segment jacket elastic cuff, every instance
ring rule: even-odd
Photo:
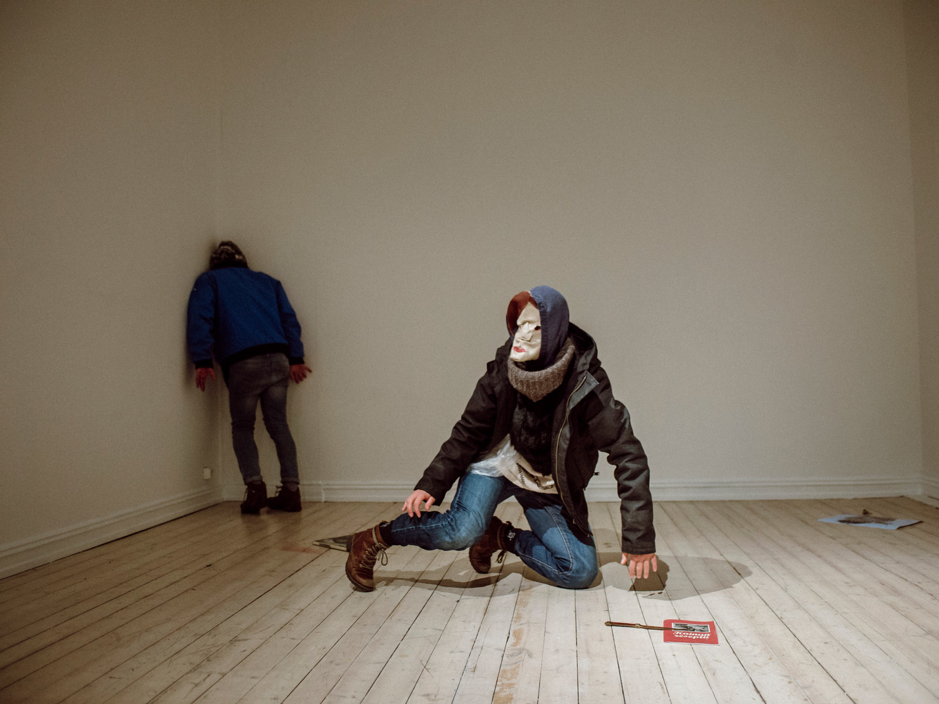
[[[289,363],[291,366],[296,365],[300,365],[304,364],[304,358],[302,357],[289,357]]]
[[[213,363],[211,359],[205,360],[199,360],[194,362],[196,369],[205,368],[213,368]]]
[[[436,486],[431,482],[426,481],[422,479],[415,487],[415,491],[419,490],[424,491],[431,495],[434,499],[435,503],[439,505],[443,500],[446,494],[446,491],[440,491],[438,486]]]
[[[654,544],[652,545],[633,545],[629,546],[625,545],[622,546],[622,552],[626,554],[640,555],[647,554],[651,554],[656,552]]]

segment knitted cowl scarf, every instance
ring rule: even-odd
[[[508,377],[511,385],[522,395],[533,402],[539,402],[560,386],[564,379],[569,365],[573,358],[575,349],[571,339],[567,338],[557,361],[548,368],[535,371],[528,371],[512,360],[508,359]]]
[[[560,293],[546,286],[540,286],[529,292],[523,292],[512,298],[506,315],[510,334],[514,336],[519,313],[530,301],[537,306],[541,315],[542,347],[539,359],[522,364],[507,359],[508,381],[519,393],[510,431],[511,443],[537,472],[546,476],[551,474],[550,445],[554,410],[560,401],[560,389],[575,354],[575,348],[568,336],[569,315],[566,301]]]

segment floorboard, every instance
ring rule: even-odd
[[[601,564],[598,578],[588,590],[570,591],[551,586],[512,555],[484,576],[472,571],[465,552],[449,553],[394,547],[376,571],[377,590],[368,594],[352,591],[344,575],[345,553],[313,546],[315,538],[348,534],[399,514],[399,504],[305,504],[302,513],[241,516],[237,503],[225,503],[0,581],[0,702],[7,704],[324,704],[510,703],[635,702],[871,704],[939,702],[939,501],[914,496],[863,499],[730,502],[665,502],[655,505],[660,571],[647,580],[631,580],[620,561],[619,505],[591,503],[590,516]],[[606,620],[660,625],[667,618],[716,621],[719,645],[666,644],[660,631],[607,627]],[[895,531],[818,522],[821,517],[866,511],[882,516],[922,521]],[[512,501],[499,507],[501,517],[525,527],[522,508]]]

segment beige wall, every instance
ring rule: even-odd
[[[927,4],[884,2],[392,2],[23,2],[0,3],[0,376],[0,470],[4,484],[0,525],[0,575],[23,564],[22,554],[54,556],[212,501],[220,487],[201,478],[201,467],[221,461],[226,495],[241,496],[228,436],[224,391],[198,394],[184,349],[185,296],[215,239],[240,240],[255,267],[282,278],[300,316],[314,375],[289,398],[306,497],[399,497],[411,486],[452,426],[504,332],[501,318],[508,298],[522,288],[549,283],[569,296],[574,321],[588,329],[651,457],[657,497],[888,493],[918,485],[925,427],[929,476],[939,477],[930,431],[939,408],[939,362],[929,357],[935,341],[935,163],[935,89],[928,34],[917,22]],[[265,439],[261,459],[271,480],[276,458]]]
[[[219,493],[216,484],[202,480],[202,466],[218,463],[218,436],[214,396],[202,397],[192,384],[184,347],[185,303],[190,285],[204,264],[213,234],[218,135],[217,10],[215,3],[42,2],[25,0],[0,4],[0,367],[0,470],[3,484],[0,515],[0,574],[24,565],[38,552],[47,557],[77,549],[210,502]]]
[[[939,437],[936,430],[939,425],[939,3],[934,0],[909,0],[904,4],[906,24],[912,155],[919,304],[920,346],[922,387],[922,425],[924,465],[928,493],[939,497]]]
[[[921,458],[916,281],[903,11],[896,2],[461,2],[225,2],[221,18],[224,121],[220,175],[220,232],[239,239],[257,266],[282,279],[303,323],[314,377],[292,395],[291,410],[306,485],[329,496],[401,496],[444,441],[495,348],[504,340],[503,313],[510,295],[538,284],[551,284],[568,295],[574,320],[594,334],[617,395],[628,405],[651,459],[658,497],[907,491],[920,480]],[[233,458],[227,451],[227,478],[236,481]]]

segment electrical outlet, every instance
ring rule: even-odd
[[[212,469],[209,467],[204,467],[203,470],[203,478],[207,480],[212,478]]]

